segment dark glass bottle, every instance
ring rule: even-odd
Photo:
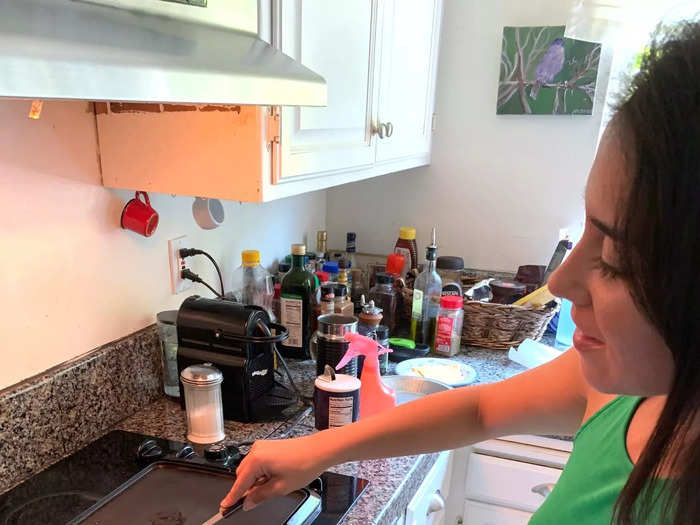
[[[316,276],[305,269],[304,261],[306,250],[304,244],[293,244],[292,249],[292,266],[289,272],[284,276],[281,287],[281,323],[288,329],[290,334],[288,339],[278,346],[283,356],[305,359],[309,357],[309,341],[311,334],[312,307],[318,283]]]
[[[393,286],[393,276],[383,272],[376,274],[375,281],[375,285],[369,292],[369,299],[374,301],[375,305],[383,311],[384,324],[389,327],[390,332],[394,332],[396,328],[397,308],[397,293]]]
[[[415,342],[429,345],[433,350],[437,318],[439,312],[442,289],[442,280],[436,270],[437,248],[433,239],[433,244],[426,249],[427,268],[416,278],[413,295],[411,323],[411,337]]]

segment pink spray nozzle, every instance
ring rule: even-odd
[[[360,355],[370,358],[372,357],[376,358],[381,355],[392,351],[379,345],[376,340],[370,338],[356,333],[346,333],[344,337],[350,343],[347,351],[336,367],[336,370],[339,370],[348,364],[351,359]]]

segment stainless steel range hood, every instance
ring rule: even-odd
[[[260,40],[255,32],[232,29],[175,16],[119,8],[72,0],[0,0],[0,98],[63,99],[201,104],[305,105],[314,106],[326,105],[327,93],[325,81],[322,77]],[[241,16],[250,21],[250,1],[256,14],[256,0],[225,0],[230,10],[239,2],[247,6]],[[184,9],[202,10],[207,8],[169,4],[179,14]]]

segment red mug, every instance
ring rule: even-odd
[[[122,212],[121,219],[121,228],[128,229],[147,237],[151,236],[157,228],[159,217],[157,212],[151,207],[149,198],[146,192],[136,191],[134,198],[127,202]],[[143,196],[144,200],[139,199],[139,195]]]

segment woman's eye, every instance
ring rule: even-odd
[[[623,276],[623,272],[617,268],[607,263],[600,257],[596,261],[596,268],[600,271],[602,276],[607,278],[614,279],[618,278]]]

